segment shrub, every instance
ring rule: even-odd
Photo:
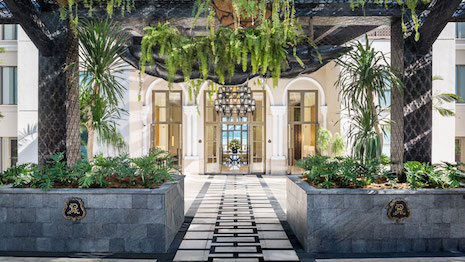
[[[317,135],[317,139],[316,143],[317,147],[320,151],[321,154],[327,153],[329,149],[331,142],[332,139],[332,135],[330,131],[324,128],[319,128]]]
[[[336,133],[332,140],[331,149],[332,155],[336,157],[340,157],[344,154],[345,150],[345,145],[346,147],[343,137],[339,134],[341,133]]]
[[[332,188],[337,187],[363,187],[380,178],[385,178],[388,173],[389,173],[380,160],[367,160],[364,162],[350,157],[342,158],[334,158],[318,155],[317,155],[304,158],[297,162],[297,166],[306,170],[303,174],[304,179],[309,183],[318,187]]]
[[[14,187],[21,187],[40,188],[44,190],[49,190],[54,187],[89,188],[122,187],[153,188],[170,179],[176,169],[173,165],[173,159],[167,152],[157,148],[145,156],[138,158],[131,159],[127,154],[116,157],[103,157],[101,154],[96,156],[94,162],[90,163],[82,160],[78,162],[70,168],[66,164],[63,153],[53,155],[47,165],[41,166],[33,164],[24,164],[10,168],[0,175],[0,184],[10,184]]]
[[[409,161],[404,164],[404,171],[406,175],[408,184],[412,189],[421,188],[454,188],[458,187],[465,186],[465,173],[459,169],[463,164],[455,164],[445,163],[438,165],[432,165],[428,163],[422,163],[415,161]]]

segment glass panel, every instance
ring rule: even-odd
[[[176,106],[180,107],[181,105],[181,93],[179,92],[170,92],[169,95],[169,100],[170,106]]]
[[[304,122],[316,122],[316,107],[314,106],[312,107],[305,107],[304,110]]]
[[[177,158],[179,158],[181,153],[178,149],[182,148],[180,146],[180,134],[181,130],[180,128],[180,124],[170,124],[169,127],[169,133],[168,140],[169,138],[168,144],[169,142],[168,150],[171,155]]]
[[[169,138],[168,140],[169,134],[168,136],[169,129],[167,124],[155,124],[153,133],[154,135],[153,142],[153,146],[155,147],[159,147],[164,150],[168,150],[169,148]]]
[[[12,166],[16,166],[18,159],[18,145],[17,140],[11,140],[11,149],[10,153],[11,159],[10,165]]]
[[[154,103],[155,106],[162,107],[166,107],[166,93],[164,92],[155,92]]]
[[[16,98],[17,94],[16,89],[16,71],[14,67],[3,67],[2,70],[2,90],[3,88],[2,97],[2,104],[16,104]]]
[[[461,39],[465,39],[465,23],[456,23],[456,38]]]
[[[301,157],[305,157],[309,155],[314,155],[316,152],[316,125],[312,124],[305,124],[301,126],[303,127],[302,134],[302,152]]]
[[[461,142],[460,138],[456,138],[455,141],[455,161],[457,162],[461,161]]]
[[[166,122],[166,108],[164,107],[159,107],[155,106],[154,109],[153,115],[154,119],[154,122]]]
[[[262,142],[264,138],[263,133],[263,126],[253,126],[253,131],[252,138],[254,142],[259,141],[261,141]]]
[[[299,92],[289,92],[289,105],[292,106],[300,106],[301,104],[301,93]]]
[[[206,141],[209,141],[216,140],[216,133],[217,127],[212,125],[207,125],[206,128]]]
[[[299,107],[291,107],[290,110],[290,122],[296,122],[301,121],[301,108]]]
[[[173,122],[182,122],[182,108],[177,106],[175,107],[170,107],[170,121]]]
[[[457,66],[457,77],[456,86],[457,92],[456,92],[460,97],[465,98],[465,66],[461,65]]]
[[[206,110],[206,121],[209,122],[216,122],[217,120],[217,114],[213,107],[207,107]]]
[[[207,144],[207,148],[206,152],[207,156],[207,163],[213,163],[217,162],[217,152],[216,147],[217,143],[215,142],[208,142]]]
[[[16,27],[16,25],[14,24],[5,24],[3,27],[3,40],[17,40]]]
[[[316,93],[314,92],[305,92],[304,95],[304,106],[315,106],[316,104]]]
[[[264,93],[262,92],[254,92],[253,94],[253,98],[254,98],[256,103],[256,107],[255,111],[253,115],[253,121],[260,122],[264,121]]]

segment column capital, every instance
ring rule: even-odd
[[[287,111],[287,106],[279,105],[281,106],[270,106],[272,116],[273,115],[284,115]]]

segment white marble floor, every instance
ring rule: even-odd
[[[257,176],[237,175],[217,175],[209,180],[209,185],[198,206],[193,219],[175,256],[174,261],[295,261],[299,260],[278,218],[262,185]]]

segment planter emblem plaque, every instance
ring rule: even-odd
[[[391,201],[390,201],[388,205],[388,214],[387,214],[389,219],[394,220],[398,222],[406,219],[410,217],[410,210],[408,207],[408,202],[404,199],[395,199]]]
[[[83,203],[81,199],[77,198],[70,198],[65,201],[65,206],[62,212],[63,216],[67,219],[73,220],[74,221],[79,220],[84,218],[86,214],[86,211]]]

